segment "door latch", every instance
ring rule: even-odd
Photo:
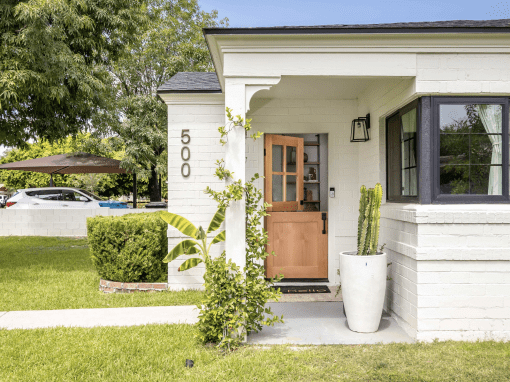
[[[326,225],[327,213],[322,213],[323,227],[322,234],[326,234]]]

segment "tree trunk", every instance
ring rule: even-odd
[[[151,176],[149,180],[149,184],[150,202],[160,202],[161,200],[161,195],[160,190],[159,179],[158,175],[155,170],[155,166],[151,166]]]

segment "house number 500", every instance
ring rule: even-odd
[[[181,167],[181,175],[184,177],[189,177],[190,173],[190,166],[187,162],[190,158],[190,150],[188,146],[183,146],[181,150],[181,157],[184,162]],[[190,140],[189,129],[183,129],[181,135],[181,142],[185,145],[189,144]]]

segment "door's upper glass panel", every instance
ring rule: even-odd
[[[284,153],[283,152],[284,147],[281,145],[273,145],[272,148],[272,171],[275,172],[283,172],[283,157]]]
[[[297,154],[297,147],[289,146],[287,146],[286,149],[287,166],[286,171],[291,173],[295,173],[297,170],[296,156]]]

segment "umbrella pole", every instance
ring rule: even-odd
[[[50,173],[50,187],[54,187],[54,184],[52,176],[54,174]]]
[[[159,175],[159,196],[161,202],[162,200],[162,190],[161,175]]]
[[[136,173],[133,173],[133,208],[137,208],[137,186]]]

